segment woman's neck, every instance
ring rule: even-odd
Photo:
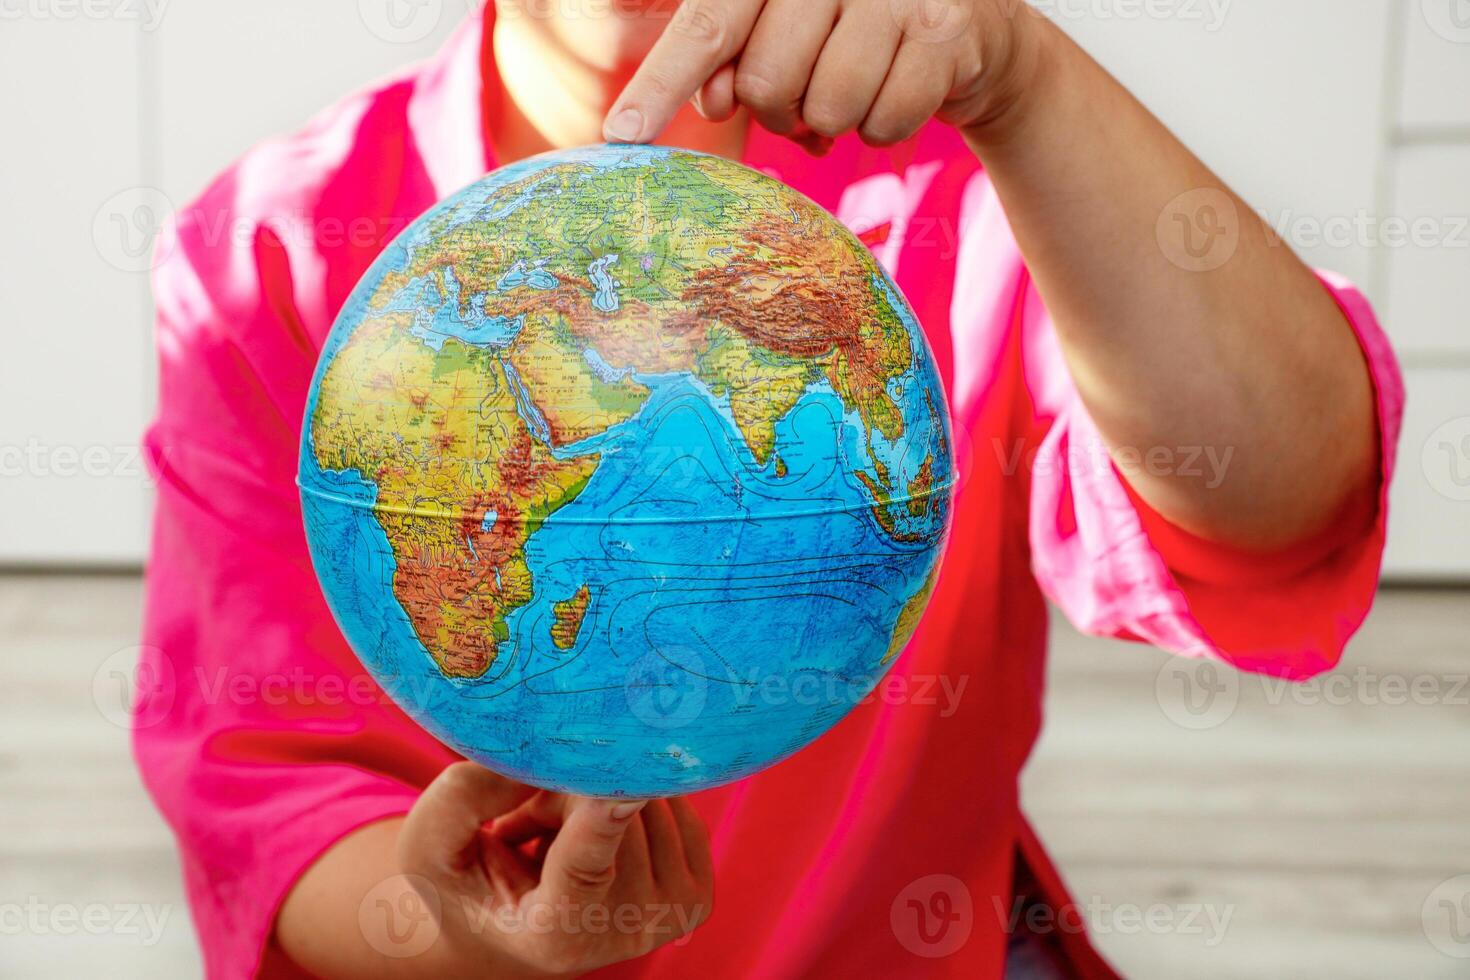
[[[490,139],[497,163],[503,165],[544,151],[602,142],[602,120],[636,65],[609,68],[588,61],[562,41],[547,20],[523,12],[507,16],[502,0],[502,14],[494,19],[491,42],[495,62],[485,68],[498,72],[500,84],[495,88]],[[743,155],[748,120],[743,110],[727,122],[709,123],[690,107],[686,107],[657,142],[739,159]]]

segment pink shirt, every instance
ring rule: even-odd
[[[1140,506],[1113,467],[1064,367],[1055,337],[985,173],[951,128],[933,123],[905,145],[878,151],[846,138],[822,161],[756,129],[745,162],[794,185],[860,232],[911,300],[939,361],[954,415],[960,483],[952,542],[927,616],[880,692],[806,750],[762,774],[694,798],[712,830],[717,866],[718,911],[689,941],[607,972],[617,976],[706,978],[889,975],[1000,976],[1013,870],[1019,851],[1053,903],[1066,895],[1018,810],[1017,776],[1039,729],[1048,595],[1080,628],[1298,680],[1330,668],[1372,603],[1384,536],[1385,496],[1370,533],[1269,561],[1233,555],[1182,534]],[[293,972],[269,940],[276,907],[304,867],[350,829],[409,809],[419,790],[454,756],[381,696],[342,639],[321,596],[308,557],[294,478],[303,408],[317,353],[345,297],[380,249],[417,214],[495,165],[484,133],[496,77],[482,20],[472,16],[435,60],[338,103],[296,134],[254,148],[177,217],[156,275],[162,386],[158,419],[147,435],[160,489],[152,548],[136,750],[147,784],[177,835],[196,924],[211,977]],[[1404,395],[1391,350],[1363,297],[1340,278],[1322,277],[1358,334],[1376,385],[1384,486],[1392,469]],[[1109,976],[1101,960],[1075,940],[1068,951],[1080,976]]]

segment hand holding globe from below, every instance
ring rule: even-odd
[[[680,937],[707,918],[712,906],[713,874],[707,833],[685,800],[609,801],[539,791],[527,797],[527,789],[469,761],[451,766],[430,785],[407,818],[398,839],[398,860],[403,871],[439,892],[443,938],[457,962],[476,963],[490,956],[522,975],[574,975],[638,956]]]
[[[322,977],[377,975],[446,978],[535,978],[572,976],[638,956],[685,936],[708,918],[712,910],[713,868],[707,830],[686,800],[607,800],[550,793],[512,782],[470,761],[448,766],[424,791],[406,818],[375,823],[349,835],[305,873],[283,904],[277,926],[278,941],[293,961]],[[361,939],[343,945],[342,938],[355,935]]]

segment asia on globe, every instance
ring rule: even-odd
[[[361,661],[407,713],[456,751],[527,784],[592,795],[646,797],[686,793],[749,775],[798,750],[842,718],[889,669],[914,631],[933,586],[948,528],[954,472],[945,395],[913,312],[866,247],[822,208],[778,181],[719,157],[657,147],[605,146],[541,155],[498,170],[423,215],[381,255],[352,293],[325,344],[308,399],[298,475],[311,554],[330,607]]]

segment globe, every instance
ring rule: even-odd
[[[306,403],[298,480],[312,562],[337,625],[370,674],[407,714],[455,751],[529,785],[590,795],[640,797],[679,795],[750,775],[807,745],[872,694],[915,630],[933,588],[949,525],[953,479],[950,424],[940,380],[911,308],[865,246],[825,210],[781,182],[723,158],[666,148],[603,146],[542,155],[497,170],[419,217],[380,255],[351,294],[325,342]]]

